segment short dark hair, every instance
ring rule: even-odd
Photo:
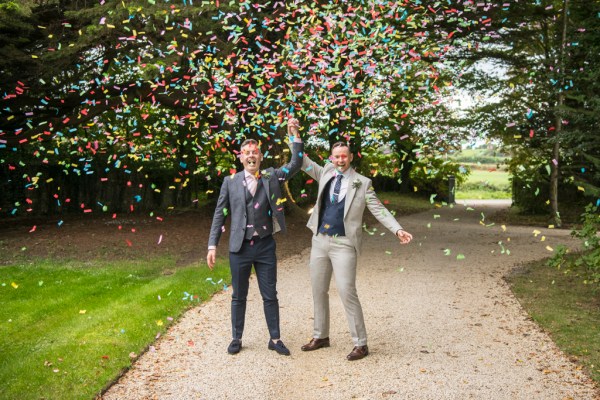
[[[349,148],[349,144],[345,142],[339,141],[332,145],[331,150],[332,150],[339,147],[345,147]]]
[[[248,145],[251,144],[252,144],[256,145],[258,148],[259,144],[255,139],[247,139],[241,144],[240,149],[244,149],[242,148]]]

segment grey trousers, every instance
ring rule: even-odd
[[[314,307],[314,325],[313,338],[324,338],[329,337],[330,321],[329,296],[329,289],[331,278],[333,273],[337,289],[344,307],[351,335],[355,346],[363,346],[367,344],[367,337],[362,308],[358,296],[355,283],[356,279],[357,256],[356,251],[350,240],[345,237],[332,237],[321,234],[313,236],[310,260],[310,270]]]

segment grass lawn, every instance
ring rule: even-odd
[[[170,325],[176,321],[185,310],[221,290],[229,274],[224,264],[217,266],[213,272],[197,264],[173,269],[173,260],[166,257],[140,261],[48,261],[30,262],[0,268],[0,355],[0,399],[91,399],[112,381]],[[168,275],[164,270],[173,270]]]
[[[173,250],[180,256],[177,245],[161,254],[151,253],[133,260],[119,258],[114,260],[101,254],[97,258],[85,251],[72,255],[69,262],[62,259],[12,256],[6,245],[4,249],[5,260],[0,269],[0,320],[0,399],[90,399],[99,394],[125,371],[139,355],[148,349],[156,339],[188,309],[207,299],[230,281],[228,263],[222,259],[213,272],[198,263],[180,266]],[[429,200],[391,193],[382,193],[382,200],[400,215],[432,208]]]
[[[516,272],[507,279],[520,302],[534,320],[545,330],[550,333],[551,337],[560,348],[581,364],[586,371],[596,382],[600,382],[600,288],[582,284],[582,278],[573,273],[566,275],[562,271],[546,266],[544,261],[539,261],[531,264]]]
[[[468,177],[467,182],[456,188],[455,199],[511,199],[511,188],[509,180],[510,174],[504,170],[496,169],[495,165],[482,165],[471,169],[471,173]]]
[[[434,207],[429,198],[419,197],[409,194],[390,192],[378,192],[377,195],[387,208],[396,212],[396,215],[407,215],[425,211]],[[366,212],[365,215],[369,215],[371,213]]]
[[[472,169],[468,179],[468,183],[486,183],[492,186],[501,187],[510,187],[509,178],[510,174],[506,171],[499,169],[495,170],[491,169]]]

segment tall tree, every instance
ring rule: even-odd
[[[576,37],[593,41],[593,28],[598,23],[589,15],[598,16],[594,12],[599,2],[536,0],[517,5],[508,3],[490,10],[490,23],[495,33],[471,43],[470,47],[477,50],[460,52],[460,57],[472,60],[473,64],[481,66],[467,71],[462,82],[481,94],[485,100],[471,115],[472,127],[486,135],[499,137],[514,156],[511,162],[511,170],[518,180],[529,180],[531,196],[527,195],[526,203],[533,204],[533,194],[543,193],[547,198],[554,223],[560,224],[559,193],[566,195],[573,182],[577,179],[571,166],[573,149],[569,142],[574,139],[573,130],[575,126],[566,118],[575,115],[567,111],[577,102],[581,108],[589,108],[589,85],[582,79],[585,75],[592,76],[597,67],[589,63],[594,57],[592,46],[585,49],[573,46]],[[590,126],[580,125],[576,136],[586,142],[595,134]],[[570,176],[558,173],[562,170],[570,172]],[[571,57],[574,50],[580,57]],[[541,186],[549,189],[540,191]]]
[[[255,137],[265,142],[272,158],[281,157],[285,117],[291,113],[305,118],[309,133],[326,142],[349,140],[357,153],[365,146],[379,147],[383,141],[397,140],[398,149],[410,149],[418,143],[433,144],[451,141],[456,136],[446,134],[441,97],[452,81],[459,64],[449,64],[447,54],[476,33],[488,30],[487,10],[469,2],[458,4],[412,0],[384,3],[372,0],[354,2],[301,0],[291,3],[275,1],[185,1],[179,4],[163,0],[106,0],[99,2],[68,0],[41,0],[32,4],[7,1],[0,11],[0,52],[11,55],[0,63],[3,96],[0,125],[0,145],[3,181],[19,181],[22,189],[8,201],[12,210],[23,209],[24,200],[44,202],[66,193],[64,186],[81,178],[87,189],[76,193],[102,193],[101,182],[124,182],[128,190],[115,192],[120,207],[135,208],[145,199],[171,196],[184,204],[190,200],[190,190],[213,190],[217,180],[235,169],[233,153],[244,137]],[[87,208],[94,200],[90,197],[71,202]]]

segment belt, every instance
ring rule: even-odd
[[[260,240],[264,240],[270,238],[272,238],[272,234],[266,236],[261,238],[259,235],[254,236],[250,239],[245,239],[242,241],[247,242],[255,242]]]
[[[337,234],[331,235],[324,232],[320,232],[320,230],[317,234],[317,236],[320,235],[330,237],[345,237],[345,235],[341,235]]]

